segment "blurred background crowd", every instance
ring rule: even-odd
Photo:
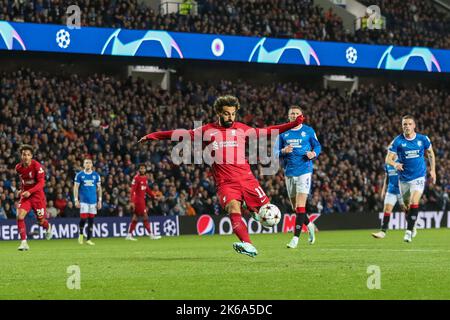
[[[380,192],[384,177],[383,165],[387,147],[394,137],[401,133],[401,116],[409,113],[416,117],[418,131],[429,135],[437,157],[437,185],[428,182],[422,203],[425,210],[441,210],[447,206],[450,187],[450,97],[448,87],[439,89],[421,85],[407,86],[393,82],[382,85],[360,85],[358,89],[350,94],[327,89],[309,88],[305,84],[292,82],[272,83],[264,85],[241,80],[214,83],[189,81],[180,77],[175,80],[170,93],[143,80],[117,78],[99,74],[88,76],[71,75],[67,76],[39,72],[24,68],[20,70],[0,73],[0,219],[14,218],[16,213],[15,204],[18,200],[19,181],[14,169],[19,160],[18,147],[23,143],[31,144],[35,149],[35,158],[45,166],[47,179],[45,191],[47,196],[49,214],[53,217],[77,217],[78,212],[73,203],[73,182],[76,172],[82,169],[82,157],[87,154],[92,155],[96,171],[101,175],[104,194],[100,216],[126,216],[130,214],[129,201],[130,184],[140,162],[147,165],[150,188],[162,196],[160,200],[148,199],[149,214],[163,215],[184,215],[219,214],[221,210],[215,192],[215,186],[208,165],[173,165],[170,155],[174,142],[158,141],[137,145],[137,140],[148,132],[181,128],[193,129],[194,121],[210,122],[217,120],[211,104],[221,94],[233,94],[239,98],[242,108],[238,114],[238,120],[256,128],[286,122],[288,107],[294,104],[301,105],[307,118],[306,123],[314,128],[323,147],[322,153],[314,164],[313,184],[308,211],[324,213],[356,211],[362,214],[382,210],[383,202]],[[282,212],[291,212],[281,168],[276,175],[261,175],[261,165],[252,167],[264,190]]]
[[[195,4],[196,11],[170,13],[166,14],[154,10],[148,5],[137,0],[0,0],[0,20],[27,22],[66,24],[66,10],[68,6],[76,4],[81,8],[81,25],[134,29],[147,29],[218,34],[276,37],[281,38],[299,38],[313,40],[336,41],[377,44],[387,44],[411,46],[424,46],[442,48],[450,48],[450,15],[445,12],[437,11],[431,1],[412,0],[408,1],[398,0],[365,0],[359,1],[366,5],[379,5],[382,14],[386,19],[386,28],[382,30],[370,30],[363,28],[353,33],[344,28],[342,19],[330,10],[326,10],[314,5],[314,0],[198,0]]]

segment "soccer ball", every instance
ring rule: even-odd
[[[276,205],[271,204],[267,204],[263,206],[259,210],[258,214],[260,218],[260,222],[264,227],[269,228],[270,228],[276,225],[280,222],[281,218],[281,213],[279,209]]]

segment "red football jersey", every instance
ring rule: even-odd
[[[223,183],[246,180],[252,180],[256,179],[253,175],[249,164],[245,156],[245,147],[250,138],[258,138],[262,136],[269,136],[282,133],[302,123],[304,118],[300,115],[296,121],[286,123],[279,125],[270,126],[265,128],[254,128],[239,122],[233,122],[232,126],[227,128],[222,126],[217,123],[210,123],[192,130],[173,130],[157,132],[146,135],[147,139],[155,140],[172,139],[182,139],[188,135],[194,142],[194,154],[196,151],[195,141],[201,141],[203,148],[207,148],[203,154],[209,155],[207,160],[203,156],[203,160],[212,166],[212,173],[217,186]]]
[[[194,138],[195,142],[195,133],[201,130],[203,137],[203,144],[206,149],[204,154],[210,156],[213,176],[218,186],[224,182],[234,181],[239,180],[254,179],[251,168],[245,155],[245,147],[248,143],[248,139],[251,134],[257,134],[257,130],[239,122],[234,122],[232,126],[228,128],[221,126],[216,123],[207,124],[199,128],[193,130]],[[205,162],[209,160],[204,158]]]
[[[17,164],[15,170],[19,175],[21,179],[21,192],[27,191],[33,194],[33,193],[43,191],[45,184],[45,173],[43,168],[41,164],[35,160],[33,158],[30,164],[27,168],[21,163]]]
[[[138,174],[133,178],[132,182],[131,191],[131,195],[130,199],[133,203],[144,202],[145,202],[145,197],[146,193],[150,196],[154,197],[154,195],[153,191],[149,188],[146,175],[142,176]]]

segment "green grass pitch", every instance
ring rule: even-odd
[[[238,254],[231,248],[236,236],[191,236],[167,237],[156,241],[141,237],[136,243],[117,238],[95,239],[96,246],[79,245],[76,240],[29,241],[30,252],[17,252],[18,241],[0,242],[0,299],[241,299],[293,299],[297,300],[314,299],[450,299],[450,230],[446,229],[420,230],[412,243],[403,243],[403,231],[390,231],[384,240],[373,239],[370,235],[371,230],[345,231],[325,231],[317,233],[317,242],[314,246],[307,245],[307,235],[303,234],[298,249],[287,249],[286,245],[292,234],[275,234],[253,235],[252,238],[260,254],[254,258]],[[381,289],[368,289],[368,268],[371,264],[380,267]],[[67,279],[72,275],[66,271],[70,265],[79,265],[81,289],[67,289]]]

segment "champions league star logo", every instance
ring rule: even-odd
[[[316,53],[307,41],[303,40],[290,40],[282,47],[274,50],[270,50],[266,49],[266,42],[267,38],[262,38],[253,49],[248,61],[251,62],[269,63],[273,63],[277,64],[287,50],[294,50],[298,51],[303,59],[305,65],[311,65],[311,56],[315,61],[316,65],[320,65],[319,59]]]
[[[0,39],[2,39],[5,44],[7,49],[9,50],[13,50],[13,44],[14,46],[13,40],[16,40],[20,45],[25,52],[26,48],[24,43],[20,36],[15,30],[8,22],[0,21]],[[1,50],[1,45],[2,41],[0,41],[0,48]]]
[[[384,69],[393,70],[404,70],[407,64],[411,62],[412,58],[416,57],[421,59],[428,72],[433,72],[433,65],[437,71],[441,73],[441,68],[438,61],[433,54],[429,49],[425,48],[416,47],[411,50],[410,53],[396,58],[393,52],[395,50],[394,46],[390,46],[383,54],[378,64],[377,68],[381,69],[384,64]]]
[[[178,53],[179,58],[183,58],[183,55],[178,45],[172,37],[167,32],[163,31],[150,31],[146,32],[144,36],[136,40],[126,43],[122,42],[119,38],[119,35],[122,29],[117,29],[108,39],[103,47],[101,54],[105,54],[106,49],[110,46],[111,41],[112,43],[110,54],[112,55],[135,56],[137,52],[143,43],[149,41],[155,41],[159,43],[164,52],[166,58],[172,58],[172,48]]]

